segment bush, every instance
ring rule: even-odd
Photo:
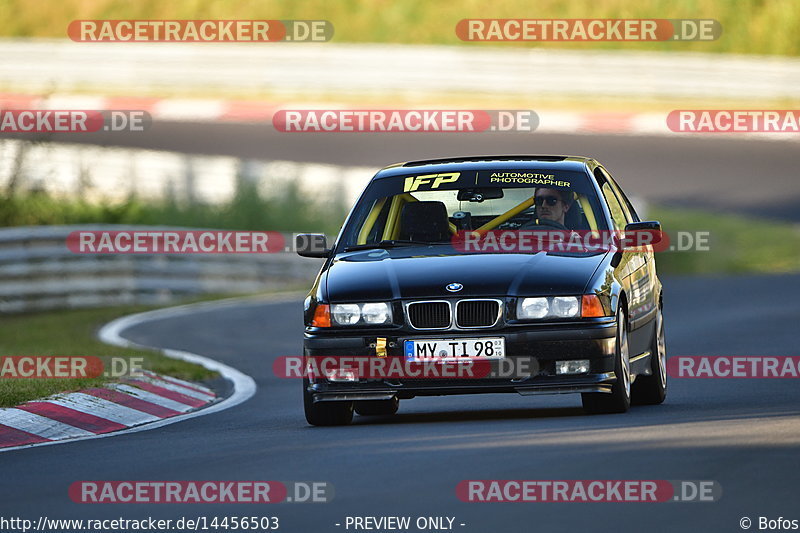
[[[89,203],[81,199],[56,198],[45,192],[39,191],[10,194],[0,198],[0,226],[83,224],[91,223],[157,225],[247,230],[278,231],[316,231],[330,234],[338,231],[346,213],[343,205],[320,206],[305,200],[296,186],[288,185],[279,196],[267,198],[261,196],[253,184],[240,183],[232,200],[228,204],[216,205],[179,203],[172,199],[157,201],[146,201],[133,197],[128,198],[125,202],[113,205]]]

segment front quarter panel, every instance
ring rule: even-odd
[[[586,294],[594,294],[598,296],[608,316],[614,316],[618,307],[621,293],[623,293],[625,280],[622,276],[623,269],[620,265],[616,267],[612,266],[613,253],[609,253],[602,263],[599,266],[584,292]]]
[[[315,279],[314,283],[304,301],[304,323],[306,327],[310,326],[316,304],[327,302],[327,296],[325,288],[327,284],[327,274],[330,261],[326,261]]]

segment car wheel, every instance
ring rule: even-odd
[[[657,311],[653,339],[651,343],[651,364],[652,376],[639,376],[633,384],[632,391],[632,400],[635,404],[646,405],[653,405],[660,404],[665,400],[667,389],[666,352],[663,314],[660,305]]]
[[[591,414],[624,413],[630,408],[631,381],[627,325],[627,319],[624,310],[620,308],[617,313],[617,329],[616,348],[614,372],[617,378],[612,387],[611,393],[582,393],[582,404],[585,411]]]
[[[384,416],[393,415],[398,411],[399,405],[399,400],[395,397],[389,400],[379,400],[359,401],[355,402],[354,411],[361,416]]]
[[[326,426],[347,425],[352,421],[353,417],[354,402],[348,401],[314,402],[312,395],[308,390],[308,381],[304,378],[303,385],[303,394],[305,417],[308,423],[315,426]]]

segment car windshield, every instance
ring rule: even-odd
[[[509,171],[480,171],[414,175],[380,178],[373,181],[357,203],[342,232],[338,249],[345,251],[364,248],[450,244],[454,235],[461,231],[477,231],[531,229],[606,230],[605,218],[588,175],[578,172],[535,170],[513,170]]]

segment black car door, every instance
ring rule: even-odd
[[[621,260],[617,268],[628,299],[628,311],[631,328],[629,338],[631,357],[649,350],[650,332],[646,327],[652,319],[655,277],[651,270],[653,262],[649,260],[652,255],[652,246],[623,250]],[[638,217],[629,202],[618,188],[609,174],[600,166],[594,172],[610,212],[614,231],[623,232],[628,223],[638,221]]]

